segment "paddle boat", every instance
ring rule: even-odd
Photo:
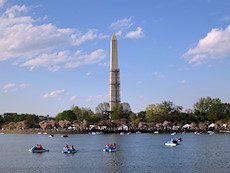
[[[159,134],[159,131],[155,131],[154,134]]]
[[[70,146],[69,148],[67,144],[63,149],[62,152],[62,153],[73,154],[77,152],[77,151],[72,144],[71,148]]]
[[[121,131],[120,135],[124,135],[126,133],[122,132]]]
[[[170,134],[172,135],[176,135],[178,133],[175,132],[173,133]]]
[[[104,152],[108,151],[109,152],[116,152],[116,144],[112,144],[112,145],[107,144],[103,150]]]
[[[179,145],[177,141],[175,140],[171,140],[167,142],[166,141],[165,146],[175,146]]]
[[[177,137],[174,139],[178,142],[181,142],[182,140],[182,138],[181,137]]]
[[[49,137],[54,137],[54,135],[52,134],[50,134]]]
[[[69,137],[67,136],[69,135],[65,134],[60,137]]]
[[[206,132],[210,135],[216,134],[212,131],[208,131]]]
[[[34,153],[38,153],[49,152],[49,150],[48,149],[44,149],[41,145],[37,145],[36,147],[33,147],[27,151]]]
[[[43,133],[39,132],[37,133],[40,135]]]

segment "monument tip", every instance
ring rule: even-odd
[[[112,40],[117,40],[115,33],[113,33]]]

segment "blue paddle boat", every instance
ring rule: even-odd
[[[77,152],[77,150],[73,147],[75,146],[71,146],[70,149],[67,144],[66,147],[63,148],[62,153],[72,154]]]
[[[61,137],[65,138],[69,136],[66,134],[62,135]]]
[[[49,152],[49,150],[48,149],[44,149],[41,145],[37,145],[36,147],[33,147],[27,151],[34,153],[38,153]]]
[[[108,151],[109,152],[116,152],[116,144],[112,144],[112,145],[107,144],[103,150],[104,152]]]
[[[165,146],[175,146],[179,145],[177,141],[175,140],[171,140],[167,142],[166,141]]]

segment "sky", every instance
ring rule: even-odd
[[[121,102],[129,103],[133,112],[143,111],[149,104],[156,104],[166,101],[171,101],[176,105],[182,106],[184,110],[193,108],[194,103],[202,97],[220,98],[223,103],[230,103],[230,1],[226,0],[147,0],[143,1],[137,0],[50,0],[0,0],[0,114],[8,112],[25,113],[55,116],[62,111],[70,109],[73,105],[81,107],[89,107],[94,111],[99,103],[108,102],[109,84],[110,41],[114,32],[117,36],[118,42],[118,61],[120,72]]]

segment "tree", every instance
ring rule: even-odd
[[[58,114],[55,118],[57,121],[64,120],[71,121],[71,122],[77,119],[77,117],[75,113],[71,110],[65,110],[67,111],[63,111],[63,112]]]
[[[74,106],[74,104],[71,108],[71,109],[75,114],[78,120],[82,115],[82,111],[78,106]]]
[[[170,114],[174,113],[178,113],[182,111],[183,107],[182,106],[178,106],[174,105],[175,104],[171,101],[163,101],[161,104],[164,106],[166,111]]]
[[[127,103],[123,103],[119,104],[122,106],[122,116],[120,117],[124,118],[128,118],[131,113],[132,113],[130,105]]]
[[[203,98],[205,97],[201,97],[198,102],[195,103],[194,106],[193,105],[195,112],[196,110],[200,112],[207,113],[210,107],[214,104],[222,103],[220,102],[222,101],[218,98],[212,99],[212,98],[208,96],[209,97]]]
[[[140,111],[137,116],[138,118],[145,119],[146,117],[146,111]]]
[[[212,105],[207,112],[207,118],[210,122],[214,122],[220,120],[227,119],[225,118],[229,115],[230,111],[230,105],[226,103],[220,103],[216,102],[213,104]]]
[[[81,108],[82,112],[82,116],[78,117],[79,120],[83,121],[85,118],[85,120],[89,120],[90,118],[94,113],[91,109],[86,107],[83,107]]]
[[[112,120],[117,120],[121,118],[122,118],[123,110],[123,108],[121,104],[120,104],[116,105],[116,106],[112,108],[111,117]]]
[[[116,120],[122,118],[129,118],[129,117],[132,112],[129,104],[127,103],[121,103],[119,104],[114,107],[113,108],[111,114],[111,119]]]
[[[96,113],[99,114],[107,114],[107,113],[109,110],[109,103],[105,102],[101,103],[95,108]]]
[[[160,104],[154,105],[156,104],[152,104],[146,107],[146,117],[147,121],[152,122],[163,122],[165,119],[165,115],[167,114],[167,110],[164,105]]]

